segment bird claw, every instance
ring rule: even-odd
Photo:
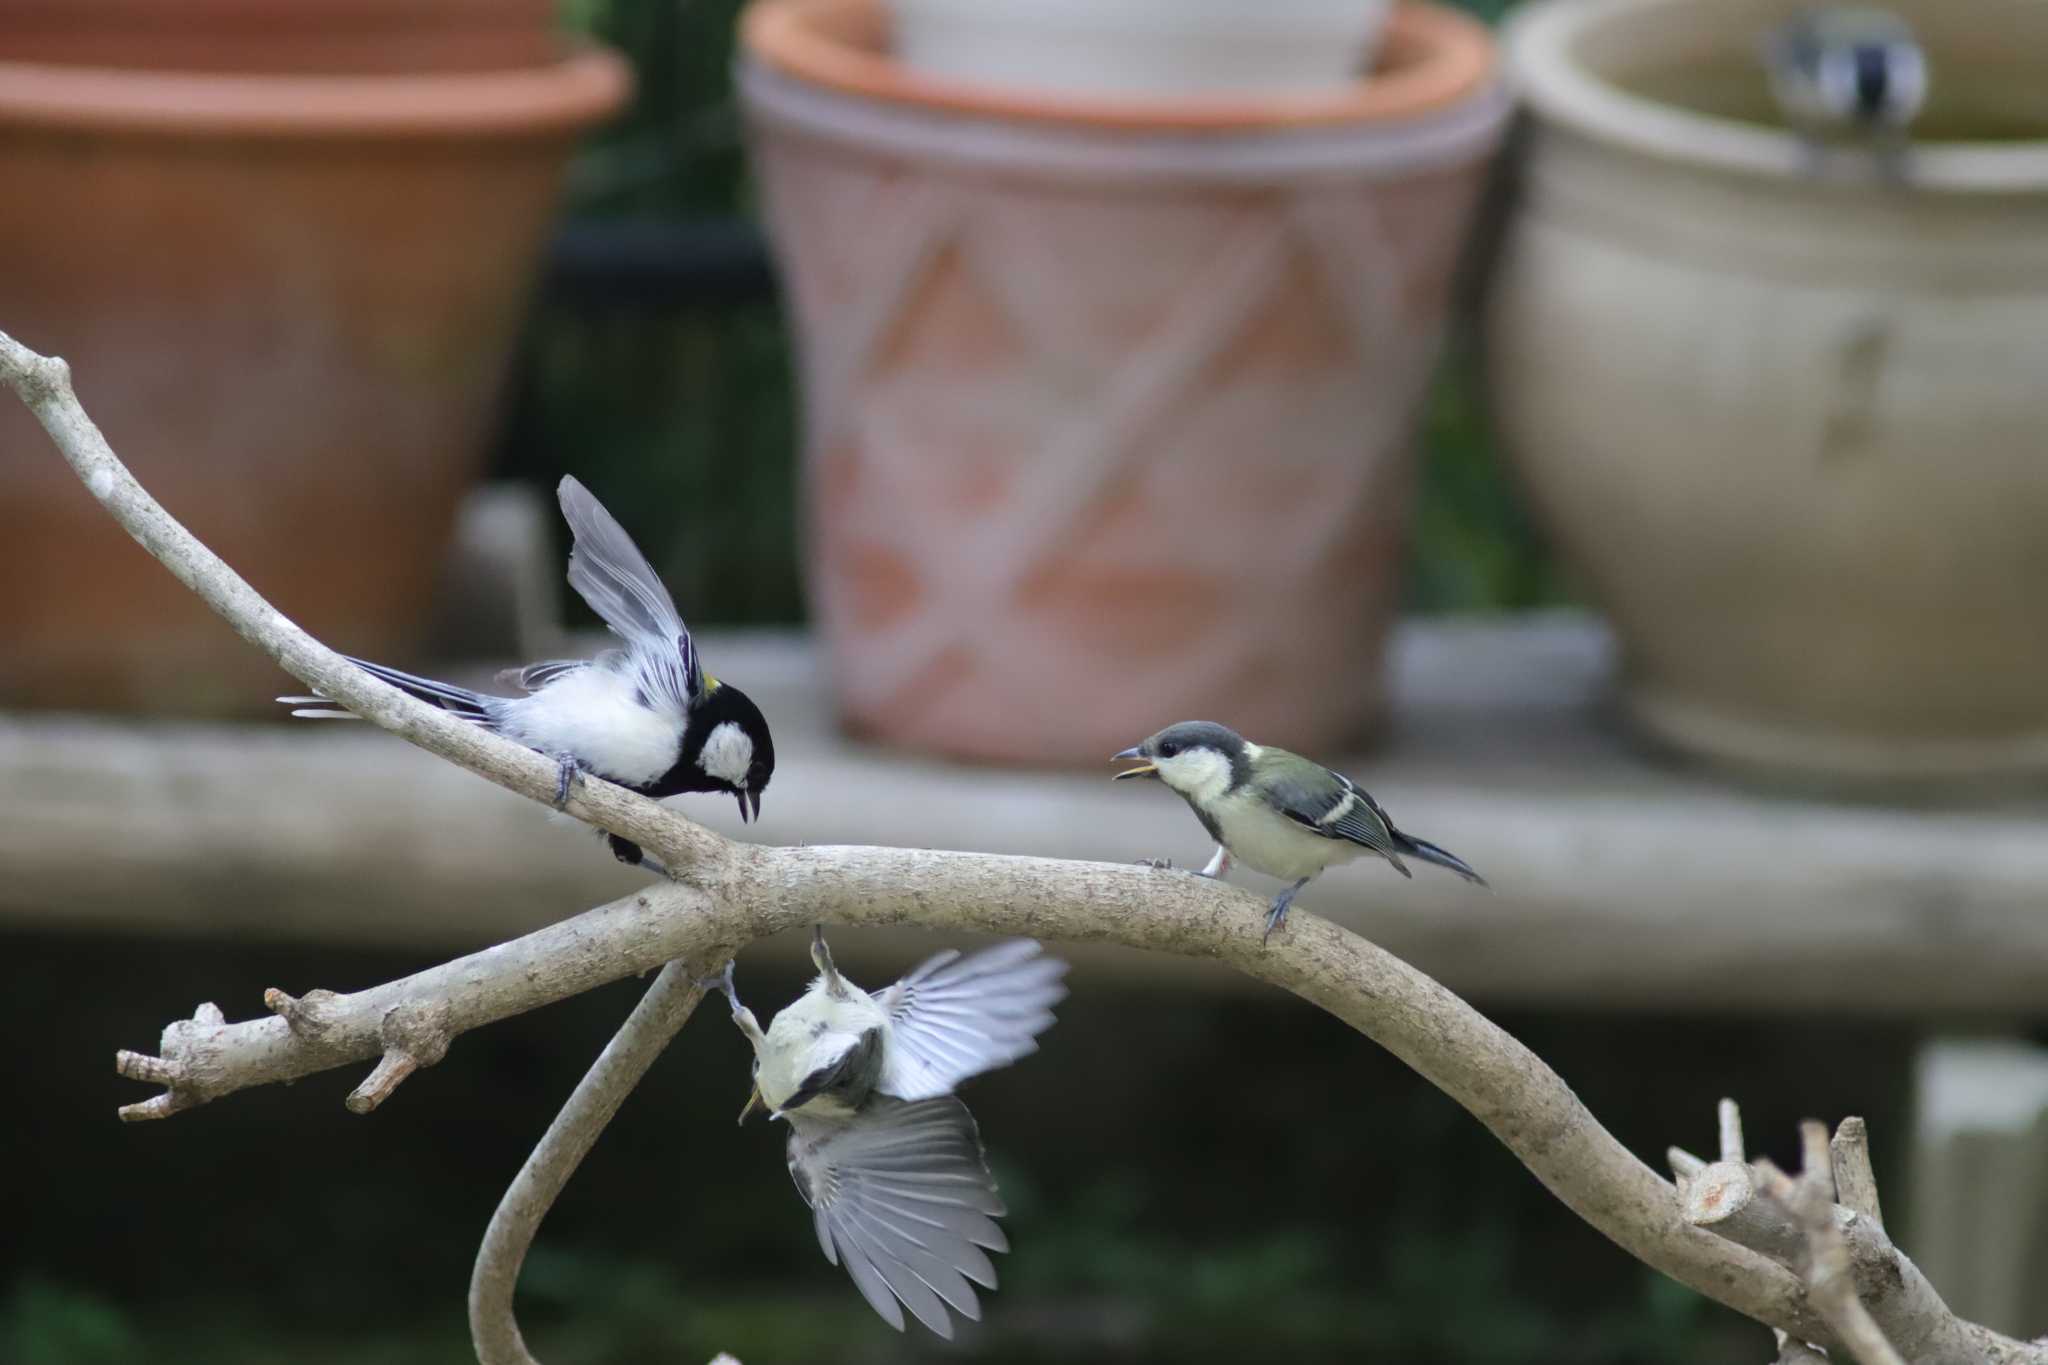
[[[558,776],[554,807],[558,811],[565,810],[572,785],[581,768],[573,757],[563,757],[558,760]]]
[[[1151,870],[1172,870],[1174,864],[1170,858],[1142,858],[1135,860],[1134,865],[1147,868]]]
[[[734,980],[736,961],[729,958],[721,971],[713,975],[697,978],[694,984],[701,991],[707,994],[716,991],[726,994],[736,1012],[740,1008],[737,998]]]
[[[1283,926],[1294,898],[1310,879],[1304,878],[1276,895],[1267,915],[1261,941],[1263,947],[1269,943],[1272,933]]]

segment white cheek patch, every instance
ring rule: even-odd
[[[1232,774],[1230,761],[1223,753],[1211,748],[1199,747],[1186,750],[1169,758],[1156,761],[1162,780],[1175,791],[1198,801],[1214,801],[1230,788]]]
[[[743,786],[753,759],[753,743],[736,722],[724,721],[712,730],[698,756],[697,763],[709,776],[737,787]]]

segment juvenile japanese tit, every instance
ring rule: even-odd
[[[811,950],[819,975],[801,997],[776,1015],[765,1032],[737,997],[731,963],[714,983],[730,1000],[734,1022],[754,1048],[754,1088],[740,1114],[741,1123],[757,1105],[790,1122],[788,1165],[828,1261],[844,1266],[868,1304],[898,1331],[904,1329],[903,1307],[942,1339],[954,1335],[950,1311],[978,1321],[981,1309],[972,1284],[993,1290],[998,1282],[987,1251],[1008,1251],[1007,1239],[993,1219],[1005,1211],[985,1159],[973,1117],[951,1090],[970,1076],[1009,1064],[1036,1049],[1035,1037],[1054,1022],[1051,1006],[1064,997],[1065,962],[1043,956],[1034,940],[1010,941],[964,958],[956,951],[941,952],[877,995],[867,993],[836,972],[820,927]]]
[[[1222,877],[1234,858],[1255,870],[1293,883],[1275,896],[1267,916],[1264,939],[1281,926],[1297,893],[1326,868],[1370,852],[1384,859],[1404,876],[1413,876],[1403,858],[1439,865],[1480,886],[1486,881],[1466,863],[1439,846],[1401,832],[1372,797],[1346,777],[1292,752],[1249,742],[1228,727],[1208,722],[1181,722],[1114,756],[1112,761],[1139,760],[1141,765],[1115,775],[1117,780],[1148,777],[1162,781],[1186,801],[1218,847],[1198,876]]]
[[[1821,139],[1867,141],[1875,151],[1881,171],[1896,178],[1902,171],[1906,130],[1922,110],[1929,88],[1928,61],[1910,25],[1899,16],[1881,9],[1843,5],[1805,9],[1767,35],[1762,48],[1773,96],[1790,125],[1806,139],[1809,156],[1817,161]]]
[[[588,659],[550,660],[499,674],[500,684],[521,688],[522,696],[489,695],[358,659],[350,662],[410,695],[552,757],[560,764],[556,805],[564,805],[577,771],[586,771],[655,799],[686,793],[729,793],[738,800],[742,821],[758,816],[761,796],[775,769],[774,745],[765,718],[750,697],[703,670],[695,645],[662,582],[621,526],[575,478],[563,477],[557,490],[561,509],[574,537],[567,575],[571,585],[625,644]],[[353,718],[322,696],[279,697],[303,718]],[[629,865],[644,861],[639,846],[607,833],[614,854]]]

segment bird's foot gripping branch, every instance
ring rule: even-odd
[[[732,843],[625,787],[585,774],[568,794],[567,813],[647,849],[672,875],[636,894],[413,976],[347,995],[272,996],[269,1014],[233,1023],[210,1005],[168,1028],[156,1058],[121,1054],[122,1074],[165,1087],[125,1116],[164,1117],[247,1088],[379,1058],[352,1107],[367,1112],[468,1030],[661,965],[653,985],[577,1087],[507,1191],[483,1236],[468,1303],[477,1356],[488,1365],[530,1362],[511,1307],[519,1268],[541,1220],[607,1122],[702,997],[698,982],[756,939],[800,924],[912,924],[935,929],[1109,943],[1217,959],[1328,1011],[1393,1053],[1483,1122],[1564,1204],[1642,1262],[1786,1335],[1788,1357],[1801,1341],[1884,1361],[1840,1319],[1839,1259],[1819,1239],[1767,1252],[1688,1219],[1699,1172],[1668,1182],[1620,1145],[1542,1060],[1435,981],[1359,937],[1298,909],[1264,946],[1267,902],[1219,882],[1129,866],[876,847],[766,847]],[[89,491],[131,535],[244,636],[320,697],[547,808],[557,802],[558,763],[376,679],[295,626],[163,510],[117,459],[74,396],[67,367],[0,334],[0,376],[31,410]],[[1889,1302],[1852,1272],[1848,1289],[1906,1359],[2048,1365],[2048,1345],[2023,1343],[1956,1320],[1932,1293]],[[1849,1260],[1894,1254],[1875,1216],[1830,1203],[1837,1224],[1857,1213]],[[1784,1200],[1809,1231],[1818,1182]],[[1833,1182],[1844,1198],[1855,1181],[1837,1154]]]

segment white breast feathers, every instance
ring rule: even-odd
[[[586,767],[608,779],[632,786],[651,784],[674,766],[682,744],[683,718],[642,704],[630,679],[605,667],[590,667],[567,672],[536,693],[506,703],[503,728],[508,737],[552,755],[573,757]]]
[[[1333,864],[1347,862],[1367,851],[1356,843],[1322,836],[1294,821],[1247,790],[1224,797],[1210,808],[1221,829],[1223,841],[1233,856],[1257,872],[1289,880],[1315,875]]]

